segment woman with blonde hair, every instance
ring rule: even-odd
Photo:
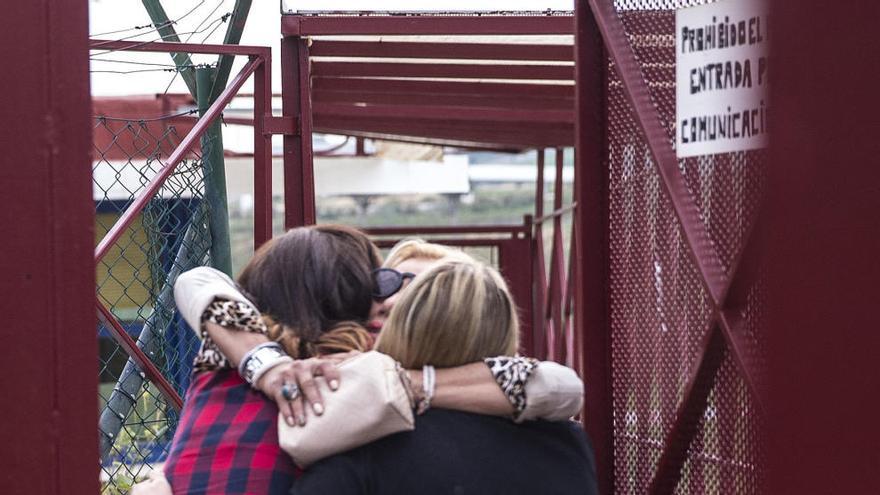
[[[312,465],[296,484],[292,493],[299,495],[346,494],[552,493],[596,493],[594,460],[585,434],[576,423],[536,421],[518,425],[495,417],[432,408],[417,418],[415,431],[396,434]],[[499,355],[511,355],[518,347],[518,322],[514,304],[503,278],[493,269],[477,262],[449,259],[434,266],[414,280],[394,307],[375,348],[393,358],[407,368],[423,368],[425,376],[433,375],[434,367],[448,368]],[[419,401],[430,403],[433,390],[428,386]]]
[[[377,272],[377,276],[386,278],[388,283],[393,286],[405,287],[407,283],[442,259],[472,261],[473,258],[461,250],[444,245],[428,242],[419,238],[407,238],[394,245],[386,257],[381,267]],[[371,317],[367,327],[372,331],[380,331],[391,310],[402,292],[399,288],[393,295],[378,301],[371,312]]]

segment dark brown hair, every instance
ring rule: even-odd
[[[372,342],[370,335],[362,326],[368,317],[372,302],[373,279],[372,271],[382,263],[378,251],[366,235],[355,229],[339,225],[317,225],[293,229],[273,239],[260,248],[238,277],[238,283],[263,314],[270,329],[270,338],[281,343],[288,353],[295,358],[353,350],[368,350]]]

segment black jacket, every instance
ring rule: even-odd
[[[313,465],[294,484],[292,495],[398,494],[402,495],[551,494],[582,494],[593,495],[597,493],[593,455],[583,428],[572,422],[551,422],[539,421],[516,424],[507,419],[445,410],[431,410],[417,418],[415,431],[395,434],[360,448],[324,460]]]

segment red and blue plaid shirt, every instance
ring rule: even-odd
[[[286,495],[299,473],[292,460],[279,446],[277,426],[278,409],[275,403],[253,389],[232,369],[197,373],[187,393],[180,420],[164,470],[175,495],[223,494]]]

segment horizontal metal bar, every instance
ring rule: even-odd
[[[313,77],[398,77],[421,78],[482,79],[514,79],[574,81],[574,67],[570,65],[506,65],[472,64],[402,63],[335,62],[312,62],[312,73]]]
[[[522,44],[419,42],[405,42],[383,41],[373,42],[353,41],[313,40],[309,53],[313,57],[349,57],[449,59],[553,61],[573,61],[574,49],[572,45]]]
[[[102,259],[127,228],[132,224],[138,214],[158,191],[180,162],[218,116],[233,97],[237,91],[264,60],[260,58],[254,58],[248,62],[193,127],[171,154],[159,172],[155,175],[99,243],[95,250],[95,261]]]
[[[290,116],[280,117],[268,116],[263,117],[263,131],[264,135],[297,135],[299,132],[297,118]]]
[[[282,36],[342,35],[531,35],[554,34],[573,34],[574,23],[572,15],[424,15],[316,16],[282,15]]]
[[[533,220],[533,223],[537,225],[543,223],[548,220],[561,216],[573,210],[577,207],[577,203],[574,202],[566,206],[558,209],[546,215],[537,218]]]
[[[380,119],[389,118],[405,118],[417,120],[462,121],[496,122],[501,123],[539,123],[574,124],[574,115],[572,111],[556,110],[518,110],[420,105],[354,105],[334,103],[323,103],[317,102],[313,104],[314,116],[356,117]]]
[[[429,144],[439,146],[444,146],[481,151],[491,150],[496,152],[518,154],[528,147],[506,144],[484,143],[480,142],[432,137],[418,137],[388,134],[380,132],[364,131],[343,131],[345,132],[334,131],[335,134],[363,138],[405,143],[420,144]]]
[[[368,119],[346,118],[316,115],[314,119],[314,127],[317,132],[344,134],[359,132],[370,132],[394,135],[453,140],[474,143],[487,143],[499,145],[511,145],[519,148],[540,147],[573,146],[574,138],[574,126],[534,125],[488,124],[476,126],[474,122],[451,124],[431,122],[413,119]]]
[[[174,388],[144,352],[139,348],[137,344],[121,325],[116,318],[100,300],[95,300],[99,318],[110,331],[116,341],[138,366],[163,395],[170,404],[178,410],[182,408],[183,400]]]
[[[522,225],[502,225],[477,225],[455,226],[431,226],[409,227],[372,227],[363,229],[367,234],[374,235],[397,235],[402,236],[418,234],[435,235],[474,234],[524,234],[528,233],[528,226]]]
[[[493,108],[505,108],[511,110],[571,110],[575,104],[573,100],[557,98],[541,98],[505,96],[490,96],[439,94],[389,93],[354,92],[344,91],[325,91],[312,89],[312,102],[343,103],[361,103],[407,105],[435,105],[449,107]]]
[[[272,50],[268,47],[258,46],[184,43],[155,41],[126,41],[91,39],[89,43],[89,49],[96,50],[154,52],[175,52],[197,54],[234,55],[253,56],[263,58],[269,55]]]
[[[312,85],[313,91],[333,91],[362,92],[454,95],[536,97],[558,98],[574,101],[574,86],[567,84],[544,84],[452,81],[424,81],[360,78],[356,79],[348,78],[312,78]]]

